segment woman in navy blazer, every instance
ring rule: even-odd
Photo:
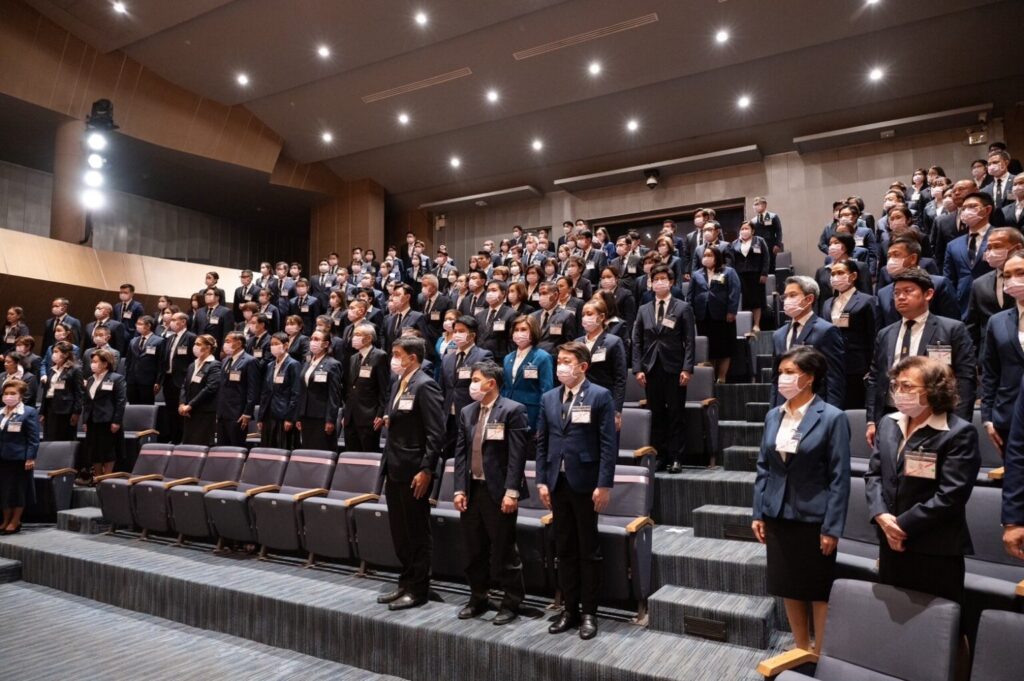
[[[520,316],[514,321],[512,329],[512,340],[517,349],[508,353],[503,360],[504,373],[501,391],[501,396],[517,401],[526,406],[528,423],[530,431],[529,443],[532,452],[535,431],[540,409],[542,395],[553,387],[554,373],[553,359],[549,353],[537,347],[540,337],[540,330],[537,320],[532,317]],[[520,356],[519,367],[514,366]]]
[[[697,333],[708,338],[709,359],[714,363],[718,382],[725,383],[730,365],[736,338],[736,317],[740,304],[742,285],[735,270],[725,265],[723,250],[706,245],[700,260],[701,268],[694,270],[687,298],[694,311]]]
[[[761,311],[766,301],[765,288],[771,257],[766,241],[761,237],[754,234],[753,227],[749,221],[744,221],[739,230],[739,238],[731,244],[732,265],[740,278],[742,293],[742,306],[744,310],[750,310],[752,314],[753,331],[756,335],[760,330]]]
[[[114,371],[114,358],[109,350],[95,349],[90,358],[91,375],[84,384],[81,421],[86,435],[84,444],[85,462],[91,464],[94,477],[112,472],[114,463],[123,447],[123,435],[121,427],[127,402],[125,378]]]
[[[25,404],[36,405],[38,389],[38,378],[25,368],[25,362],[24,355],[15,351],[7,354],[4,358],[4,374],[0,374],[0,382],[5,383],[11,380],[20,380],[26,384],[26,392],[24,396]]]
[[[287,349],[289,338],[283,331],[273,334],[270,343],[270,350],[274,360],[266,367],[261,394],[259,416],[257,427],[261,434],[261,446],[288,449],[292,449],[296,438],[294,425],[297,418],[297,400],[301,375],[301,364],[288,355]]]
[[[0,506],[2,510],[2,522],[0,534],[12,534],[20,531],[22,513],[26,504],[34,498],[33,472],[40,439],[38,414],[35,408],[25,405],[22,401],[28,386],[22,381],[16,379],[7,382],[3,387],[3,408],[0,412]]]
[[[878,327],[877,299],[856,289],[859,272],[850,260],[832,264],[830,283],[833,295],[826,300],[822,308],[822,316],[839,329],[844,341],[843,362],[846,376],[844,410],[866,408],[866,387],[865,378],[874,355],[875,343]]]
[[[212,335],[204,334],[197,337],[193,346],[195,361],[188,366],[180,393],[178,412],[184,419],[182,444],[201,445],[212,446],[216,427],[217,396],[222,380],[222,367],[214,355],[217,348],[217,341]]]
[[[621,415],[624,402],[627,367],[625,345],[621,339],[607,331],[608,313],[604,300],[596,297],[583,305],[581,322],[586,334],[575,340],[587,346],[591,353],[591,359],[587,371],[587,380],[612,392],[616,410],[616,429],[621,428]]]
[[[43,390],[41,421],[44,426],[45,439],[49,441],[74,441],[76,437],[76,429],[82,405],[82,394],[83,378],[74,356],[71,344],[65,341],[54,344],[50,379]]]
[[[816,386],[825,379],[828,364],[820,352],[808,346],[796,346],[781,356],[779,367],[779,390],[787,402],[768,413],[758,460],[754,492],[752,530],[757,540],[767,545],[768,593],[783,598],[797,647],[817,653],[821,650],[827,613],[827,603],[834,575],[836,545],[844,527],[850,488],[850,430],[846,414],[814,394]],[[812,605],[815,641],[811,647],[807,603]]]

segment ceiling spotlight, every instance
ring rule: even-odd
[[[244,73],[239,73],[236,77],[237,83],[242,86],[247,86],[250,81],[248,76]]]
[[[124,2],[112,2],[112,8],[114,12],[121,14],[126,14],[128,10]]]
[[[544,145],[542,140],[538,139],[534,139],[531,145],[533,150],[538,152],[542,150]]]
[[[428,18],[425,12],[420,11],[416,13],[415,18],[416,23],[421,26],[425,26],[428,22]]]
[[[882,80],[885,75],[883,69],[876,67],[871,69],[868,76],[871,81],[876,82]]]
[[[738,98],[737,102],[737,106],[742,109],[745,109],[749,107],[751,103],[751,98],[747,95],[743,95]]]
[[[866,4],[871,5],[873,5],[878,4],[879,0],[866,0]]]
[[[408,125],[410,121],[410,118],[408,114],[404,112],[400,112],[397,118],[398,122],[402,125]]]
[[[95,153],[90,153],[87,158],[87,163],[90,168],[96,169],[100,169],[104,166],[105,162],[103,157],[99,154]]]
[[[492,89],[487,91],[486,96],[488,102],[492,103],[496,103],[499,99],[499,94],[496,90]]]
[[[639,127],[639,122],[635,119],[630,119],[626,124],[627,130],[631,132],[636,132]]]
[[[103,185],[104,180],[103,175],[97,170],[89,170],[84,174],[83,181],[89,187],[97,188]]]
[[[108,143],[105,136],[97,132],[90,133],[86,140],[87,146],[94,151],[101,151],[105,149]]]
[[[450,166],[453,168],[459,168],[461,165],[461,160],[458,156],[454,156],[450,158]]]
[[[317,53],[321,58],[326,59],[331,56],[331,52],[330,48],[326,45],[320,45],[317,49]]]
[[[599,75],[602,70],[602,66],[600,62],[596,61],[593,61],[589,64],[588,69],[590,75],[595,76]]]
[[[721,29],[716,32],[715,37],[716,42],[720,44],[724,44],[729,40],[730,36],[729,32],[725,29]]]
[[[322,141],[326,144],[333,142],[333,134],[328,131],[324,131],[321,136]]]
[[[95,188],[91,188],[83,191],[81,195],[81,201],[84,207],[88,210],[98,210],[102,208],[106,202],[104,194]]]

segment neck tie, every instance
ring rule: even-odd
[[[791,335],[788,349],[792,348],[796,342],[800,331],[801,324],[794,320],[792,323],[792,331]]]
[[[493,322],[496,314],[496,310],[492,308],[489,313],[488,316],[487,321],[487,325],[489,326],[493,325]]]
[[[396,318],[396,320],[394,329],[394,333],[396,337],[399,333],[401,328],[402,322],[402,316],[400,312]]]
[[[915,320],[906,320],[904,324],[904,334],[900,351],[900,359],[902,360],[910,355],[912,328],[915,324]]]
[[[232,367],[233,363],[233,357],[227,359],[227,361],[225,367],[225,373],[229,373]]]
[[[474,478],[484,478],[482,450],[482,446],[485,434],[489,408],[481,406],[472,448],[471,467],[472,474]]]
[[[542,329],[547,329],[550,313],[546,309],[542,315],[542,324],[541,322]]]
[[[995,291],[998,304],[1000,308],[1003,308],[1005,304],[1004,302],[1003,279],[1002,273],[997,270],[996,285]]]
[[[661,300],[658,305],[657,318],[657,323],[660,324],[662,323],[665,315],[665,301]]]
[[[461,351],[457,355],[456,364],[455,362],[456,377],[458,376],[458,372],[462,365],[465,359],[465,352]]]
[[[429,319],[429,315],[432,308],[433,303],[433,299],[428,299],[426,304],[424,308],[424,315]]]
[[[1002,198],[1002,178],[996,180],[996,185],[994,195],[995,201],[997,205],[998,205]]]
[[[571,389],[566,390],[565,395],[563,399],[562,410],[562,417],[563,423],[568,421],[569,418],[570,408],[573,398],[573,391]]]
[[[974,265],[976,260],[977,254],[977,242],[978,234],[975,233],[970,235],[968,251],[968,257],[970,265]]]

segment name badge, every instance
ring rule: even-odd
[[[263,350],[261,349],[254,349],[253,353],[253,357],[259,359],[263,358]]]
[[[54,381],[53,386],[54,390],[64,390],[65,388],[65,383],[64,379],[59,381]]]
[[[430,321],[440,321],[441,319],[441,313],[438,311],[431,311],[430,316]]]
[[[100,390],[105,391],[112,391],[114,386],[113,381],[105,381],[101,383]]]
[[[156,355],[157,348],[154,346],[147,346],[144,351],[145,355]]]
[[[505,423],[487,423],[485,431],[485,440],[494,441],[500,441],[504,440],[505,428]]]
[[[180,346],[176,348],[176,355],[181,356],[185,356],[189,353],[187,348],[183,346]]]
[[[314,383],[326,383],[329,375],[325,372],[315,372],[313,378]]]
[[[918,451],[905,454],[905,462],[904,471],[906,476],[924,479],[936,480],[936,472],[937,454]]]
[[[370,378],[372,374],[372,367],[368,366],[360,366],[358,377],[363,378]]]
[[[468,367],[461,367],[458,372],[457,380],[471,380],[472,369]]]
[[[274,376],[273,381],[274,384],[284,384],[284,376],[278,375],[279,376]]]
[[[758,245],[754,245],[752,248],[752,252],[755,254],[761,254],[762,248]]]
[[[122,313],[122,318],[125,319],[131,319],[132,315],[131,310],[127,310]]]
[[[630,265],[628,266],[627,267],[627,273],[630,274],[637,274],[637,269],[636,265]]]
[[[558,336],[562,335],[562,325],[553,325],[549,327],[549,334],[554,336]]]
[[[840,315],[836,321],[836,326],[839,328],[849,328],[850,318],[850,314],[845,312],[840,314]]]
[[[506,324],[504,320],[495,320],[493,327],[493,331],[500,331],[502,332],[506,330]]]
[[[199,372],[196,372],[192,377],[191,382],[194,383],[201,383],[203,379],[203,374]]]
[[[951,366],[952,362],[952,350],[951,346],[939,345],[929,345],[927,348],[927,357],[947,366]]]
[[[726,283],[726,279],[724,274],[719,274],[712,277],[712,281],[715,283],[724,284]]]
[[[241,379],[241,371],[230,371],[229,374],[229,381],[234,382],[239,382]]]
[[[247,295],[245,296],[244,297],[244,301],[247,302],[251,302],[253,299],[251,295]]]
[[[864,245],[864,237],[855,237],[855,246],[859,247],[863,247]]]
[[[575,291],[575,295],[578,299],[583,297],[583,289],[581,288],[576,288]]]
[[[671,318],[666,316],[662,321],[662,325],[666,328],[670,329],[674,329],[676,324],[675,320]]]
[[[539,372],[537,367],[525,367],[523,374],[525,379],[530,380],[537,380],[539,377]]]
[[[794,454],[797,452],[801,435],[798,431],[794,431],[790,437],[779,446],[775,447],[779,453]]]
[[[300,307],[300,312],[303,313],[308,313],[310,309],[308,305],[304,305]]]
[[[473,308],[474,312],[474,314],[479,314],[479,313],[484,311],[485,308],[481,306],[478,306]]]
[[[590,405],[576,405],[572,407],[570,415],[570,422],[574,424],[591,424],[591,409]]]
[[[530,296],[530,301],[539,301],[540,298],[539,293],[535,292]]]
[[[220,318],[218,317],[211,317],[209,320],[209,324],[212,325],[219,325],[220,323]]]
[[[9,420],[7,430],[12,433],[20,433],[22,429],[22,422],[10,421]]]
[[[586,264],[586,268],[587,270],[591,270],[595,269],[595,265],[593,261],[588,261]]]
[[[414,396],[410,395],[400,397],[397,409],[400,411],[412,411],[414,404]]]
[[[607,348],[602,348],[593,352],[591,359],[592,363],[602,362],[606,361]]]

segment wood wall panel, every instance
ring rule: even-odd
[[[311,212],[310,245],[309,259],[312,266],[331,251],[337,251],[342,262],[347,262],[352,247],[374,248],[380,258],[384,256],[384,228],[385,196],[383,188],[372,180],[362,180],[345,184],[336,195],[325,199],[315,204]]]

